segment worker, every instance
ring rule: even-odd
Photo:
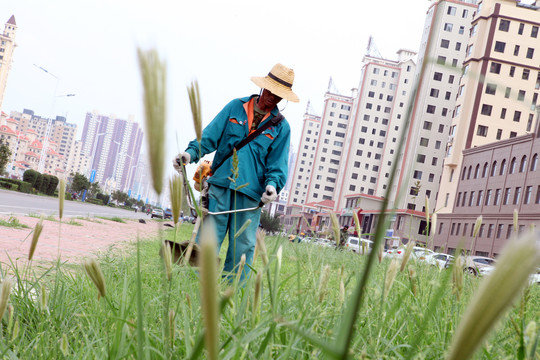
[[[344,225],[340,232],[340,238],[339,243],[337,248],[343,248],[346,244],[348,240],[348,225]]]
[[[266,76],[250,78],[261,90],[259,94],[233,100],[226,105],[203,131],[200,142],[195,139],[189,143],[187,149],[173,160],[173,166],[181,174],[180,162],[185,164],[197,162],[205,155],[215,151],[212,167],[212,174],[207,181],[210,186],[208,193],[208,211],[217,212],[257,207],[260,202],[266,204],[275,200],[286,182],[287,177],[290,136],[290,127],[285,118],[269,127],[237,152],[238,160],[238,177],[231,181],[233,168],[231,152],[249,134],[269,121],[281,118],[277,104],[283,99],[293,102],[300,102],[297,96],[292,90],[294,70],[277,63]],[[245,253],[247,264],[252,265],[261,208],[251,211],[211,216],[214,220],[217,237],[218,253],[227,232],[229,236],[229,243],[223,273],[231,275],[237,271],[237,266]],[[234,239],[234,235],[249,219],[251,222],[247,229]],[[241,279],[243,280],[249,271],[249,266],[245,266]],[[216,170],[216,164],[221,165]]]

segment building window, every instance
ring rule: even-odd
[[[532,26],[531,33],[531,37],[536,38],[537,38],[538,34],[539,27],[537,26]]]
[[[444,27],[444,31],[451,32],[453,28],[453,24],[451,23],[445,23]]]
[[[496,41],[495,44],[494,51],[497,52],[504,53],[506,43],[504,42]]]
[[[437,108],[433,105],[428,105],[427,108],[426,112],[432,114],[434,114],[436,109]]]
[[[534,54],[534,48],[528,48],[527,51],[526,58],[531,59],[533,58]]]
[[[524,101],[525,96],[526,92],[525,90],[519,90],[517,100],[520,101]]]
[[[495,194],[494,201],[493,205],[499,205],[500,203],[501,193],[501,189],[496,189]]]
[[[487,137],[488,130],[488,126],[478,125],[477,134],[478,136]]]
[[[514,174],[516,170],[516,163],[517,161],[515,157],[513,158],[512,159],[510,163],[509,170],[509,174]]]
[[[514,54],[514,56],[518,56],[519,55],[519,51],[520,47],[519,45],[515,45],[514,50],[513,56]]]
[[[527,186],[526,189],[524,200],[524,204],[529,204],[531,199],[532,193],[532,186]]]
[[[496,94],[496,90],[497,86],[496,84],[487,83],[485,93],[487,94],[494,95]]]
[[[531,164],[530,171],[536,171],[538,163],[538,154],[534,154],[532,159]]]
[[[423,125],[423,129],[426,130],[431,130],[432,126],[432,122],[426,121],[424,121]]]
[[[501,238],[502,234],[504,230],[504,224],[499,224],[497,228],[496,238]]]
[[[515,205],[519,204],[520,200],[521,192],[521,187],[516,187],[515,193],[514,196],[513,204]]]
[[[484,115],[490,116],[492,112],[492,105],[484,104],[482,105],[481,114]]]
[[[447,14],[450,15],[456,15],[456,7],[452,6],[449,6],[447,10]]]
[[[503,205],[508,205],[510,203],[511,189],[512,188],[506,188],[505,190],[503,202]]]
[[[501,117],[501,119],[505,119],[507,109],[506,108],[502,108],[501,111],[500,119]]]
[[[491,201],[492,191],[493,190],[489,189],[486,191],[486,195],[485,204],[487,206],[489,205]]]
[[[501,64],[500,63],[492,62],[490,67],[490,71],[491,73],[500,74],[501,66]]]
[[[526,171],[527,163],[527,157],[525,156],[523,156],[520,162],[520,166],[519,170],[520,174],[521,172],[525,172]]]
[[[510,25],[510,21],[508,20],[501,19],[499,25],[499,30],[502,31],[508,32],[509,30]]]
[[[442,79],[442,73],[436,72],[435,71],[433,79],[437,81],[441,81]]]
[[[515,111],[514,114],[513,121],[518,122],[520,121],[521,112],[519,111]]]
[[[437,60],[437,64],[444,65],[446,61],[446,57],[442,56],[438,56]]]
[[[439,90],[434,88],[433,87],[430,91],[430,96],[433,97],[437,98],[439,94]]]
[[[449,47],[450,41],[445,39],[441,39],[441,45],[440,43],[441,48],[443,48],[448,49]]]
[[[501,163],[501,168],[499,174],[500,175],[504,175],[506,172],[506,159],[503,159]]]
[[[417,162],[420,163],[424,163],[425,161],[425,155],[421,154],[418,154],[417,157]]]

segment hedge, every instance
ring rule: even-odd
[[[101,199],[89,198],[85,200],[87,201],[85,202],[98,205],[103,205],[103,201]]]
[[[3,181],[3,179],[0,179],[0,188],[4,188],[10,190],[16,191],[18,190],[18,186],[19,185],[8,182]]]
[[[14,184],[18,186],[18,191],[20,192],[27,193],[31,193],[32,191],[32,186],[30,183],[23,181],[15,179],[5,178],[0,178],[0,182],[1,181],[5,183],[9,183]]]

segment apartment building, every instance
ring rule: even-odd
[[[13,14],[5,24],[4,30],[2,34],[0,34],[0,110],[2,107],[3,101],[6,89],[8,76],[11,69],[13,58],[14,50],[16,46],[15,42],[17,27],[14,15]]]
[[[425,212],[425,200],[429,197],[429,209],[434,210],[442,171],[449,131],[463,64],[469,39],[469,30],[473,16],[476,10],[476,1],[448,1],[432,0],[427,13],[419,53],[415,79],[418,84],[415,97],[412,103],[411,118],[406,135],[406,143],[400,156],[401,160],[400,168],[392,193],[396,208],[414,210]],[[413,228],[418,228],[416,223]]]
[[[506,242],[518,233],[540,223],[540,138],[537,132],[516,137],[497,141],[463,150],[462,165],[455,177],[457,195],[450,212],[438,215],[438,223],[433,245],[435,250],[452,253],[460,247],[475,255],[496,257]],[[475,221],[482,214],[482,223],[476,236],[473,232]],[[514,223],[514,209],[519,213],[517,227]]]
[[[91,171],[95,170],[95,180],[113,190],[120,190],[128,192],[133,189],[133,185],[135,181],[136,170],[139,159],[143,136],[142,130],[131,114],[127,120],[120,119],[113,115],[109,116],[102,115],[95,111],[86,113],[85,123],[82,135],[82,152],[91,158],[88,177]]]
[[[67,164],[66,173],[68,176],[73,173],[87,174],[89,169],[90,163],[91,158],[83,153],[83,146],[82,141],[78,140],[79,141],[75,141],[67,156],[68,159]]]
[[[533,123],[540,85],[540,61],[539,46],[540,8],[530,2],[503,0],[484,0],[478,2],[478,9],[472,21],[466,57],[461,78],[446,150],[446,155],[436,207],[440,213],[450,213],[456,201],[458,177],[463,164],[463,150],[515,137],[533,131]]]
[[[11,117],[19,122],[18,127],[19,131],[25,132],[28,130],[32,130],[36,132],[37,136],[43,139],[57,143],[57,150],[59,154],[64,155],[67,160],[67,156],[74,144],[77,133],[77,125],[73,123],[68,123],[66,118],[62,116],[58,116],[54,119],[50,119],[35,115],[34,111],[28,109],[24,109],[23,112],[12,111],[10,114]]]

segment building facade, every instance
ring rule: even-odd
[[[498,141],[464,150],[460,171],[456,174],[457,194],[451,208],[451,212],[438,215],[437,225],[433,243],[434,250],[452,253],[458,248],[462,248],[475,255],[497,257],[504,244],[518,233],[522,232],[531,226],[537,227],[540,223],[540,139],[537,134],[532,133],[517,137]],[[476,236],[473,232],[475,221],[480,214],[482,218],[482,223]],[[514,210],[518,215],[517,228],[514,223]]]
[[[82,152],[91,158],[88,176],[95,170],[95,181],[108,188],[128,192],[133,189],[137,165],[139,161],[141,145],[142,145],[143,133],[137,122],[135,122],[132,115],[126,120],[120,119],[113,116],[104,116],[95,111],[86,115],[85,123],[82,135]]]
[[[10,72],[13,59],[14,50],[16,46],[15,42],[17,27],[14,15],[13,14],[5,24],[4,30],[2,34],[0,34],[0,110],[2,107],[3,101],[7,85],[7,81],[9,73]]]
[[[449,138],[436,208],[442,213],[451,212],[458,193],[456,179],[462,167],[463,158],[462,151],[473,147],[511,138],[531,132],[540,86],[540,56],[538,35],[540,24],[540,7],[519,1],[501,0],[484,0],[478,3],[478,10],[473,19],[470,29],[470,39],[467,45],[467,53],[459,86]]]

